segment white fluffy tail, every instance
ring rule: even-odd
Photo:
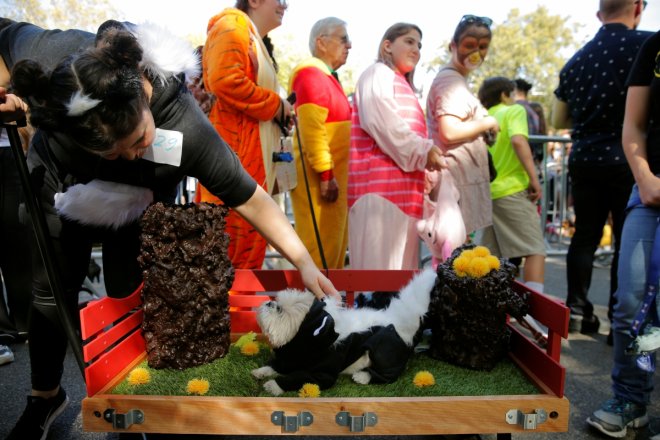
[[[400,292],[398,298],[393,298],[386,311],[400,336],[408,345],[412,345],[413,339],[419,328],[422,320],[429,308],[431,292],[434,286],[437,275],[433,269],[427,268],[415,276]]]

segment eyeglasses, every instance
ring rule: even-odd
[[[287,0],[276,0],[276,1],[281,7],[288,8],[288,4]]]
[[[648,4],[649,3],[645,0],[643,0],[641,1],[642,5],[642,9],[645,10]],[[639,4],[640,2],[640,0],[636,0],[635,2],[634,0],[634,4]]]
[[[464,22],[469,23],[473,23],[482,24],[489,28],[493,24],[493,20],[488,17],[483,16],[479,16],[468,14],[469,15],[464,15],[461,19],[459,23],[463,23]]]
[[[342,36],[323,34],[325,35],[320,35],[323,37],[335,38],[339,40],[341,44],[346,45],[352,44],[351,43],[351,41],[347,34]]]

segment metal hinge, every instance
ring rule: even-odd
[[[106,409],[103,414],[103,419],[112,424],[114,429],[125,429],[129,428],[133,424],[142,424],[144,421],[144,414],[141,410],[135,409],[130,410],[124,414],[117,413],[115,409]]]
[[[545,422],[548,417],[546,411],[543,409],[535,409],[533,413],[526,414],[519,410],[515,409],[510,409],[506,415],[506,419],[507,423],[512,424],[517,424],[523,427],[524,430],[531,430],[536,429],[538,425]]]
[[[306,426],[310,426],[313,422],[313,416],[311,412],[303,411],[294,416],[285,416],[283,411],[276,411],[271,414],[271,419],[272,423],[282,428],[282,432],[297,432],[299,427]]]
[[[336,423],[341,426],[348,426],[351,433],[352,432],[363,432],[367,426],[374,426],[378,423],[378,418],[376,414],[369,412],[365,413],[360,416],[352,416],[348,411],[343,411],[336,414]]]

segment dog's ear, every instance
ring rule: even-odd
[[[309,311],[300,327],[296,337],[303,341],[305,345],[312,344],[316,347],[326,347],[331,345],[337,339],[338,335],[335,331],[335,325],[334,320],[330,314],[325,310],[325,303],[315,299]]]

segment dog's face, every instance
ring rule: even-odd
[[[263,333],[268,339],[273,348],[278,348],[284,345],[293,339],[310,309],[314,301],[314,296],[309,292],[305,292],[293,289],[288,289],[278,293],[275,300],[263,303],[257,310],[256,319]]]

